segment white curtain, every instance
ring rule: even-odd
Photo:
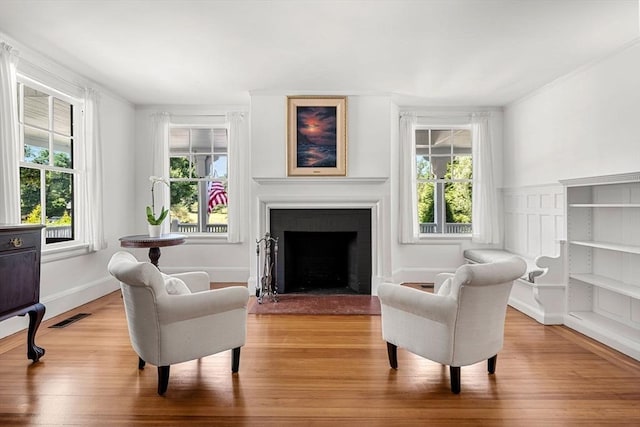
[[[89,251],[97,251],[108,247],[104,234],[103,201],[103,182],[101,142],[99,122],[99,93],[92,89],[85,89],[85,137],[84,144],[77,148],[83,164],[83,173],[84,185],[79,185],[81,201],[86,214],[78,218],[89,246]]]
[[[164,178],[168,183],[169,177],[169,129],[170,117],[169,113],[161,112],[152,115],[152,143],[153,147],[152,162],[152,176]],[[169,187],[163,184],[156,184],[154,192],[156,214],[158,214],[160,207],[164,206],[166,209],[170,209],[170,192]],[[164,220],[160,232],[164,234],[169,232],[169,221]],[[144,205],[150,205],[151,189],[152,182],[147,180],[149,192],[147,194],[149,202]]]
[[[489,114],[485,113],[472,114],[472,138],[473,166],[472,219],[473,226],[472,239],[473,243],[490,244],[500,244],[498,197],[497,190],[494,184],[492,158],[491,139],[489,127]]]
[[[18,52],[2,41],[0,47],[0,223],[11,224],[17,224],[21,223],[20,212],[20,183],[19,171],[20,149],[18,119],[16,70],[18,59]]]
[[[402,113],[400,120],[400,133],[399,137],[400,151],[399,209],[399,237],[400,243],[412,243],[418,241],[419,235],[417,210],[416,165],[415,131],[417,119],[416,114],[412,113]]]
[[[230,243],[237,243],[243,241],[241,221],[244,210],[243,202],[248,192],[246,174],[242,167],[242,160],[246,154],[246,150],[243,144],[244,140],[243,135],[243,113],[239,112],[232,112],[227,115],[227,121],[229,124],[229,144],[228,159],[229,163],[228,168],[229,173],[228,178],[228,192],[230,196],[228,203],[228,227],[227,238]]]

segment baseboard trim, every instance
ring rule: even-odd
[[[43,297],[40,301],[46,308],[44,320],[54,317],[85,304],[119,289],[119,283],[108,275],[94,281],[68,289],[58,293]],[[8,319],[0,323],[0,338],[2,338],[28,328],[29,316],[19,316]]]

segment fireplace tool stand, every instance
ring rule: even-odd
[[[278,238],[273,238],[268,231],[263,238],[256,240],[257,268],[257,272],[256,295],[258,303],[262,304],[265,297],[270,298],[272,302],[278,302],[277,289],[277,285],[274,279],[274,273],[277,269],[278,242]],[[261,246],[264,246],[264,254],[262,276],[260,276],[260,252]]]

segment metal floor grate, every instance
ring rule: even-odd
[[[53,325],[49,326],[49,328],[63,328],[69,325],[70,324],[90,315],[90,313],[79,313],[77,314],[72,316]]]

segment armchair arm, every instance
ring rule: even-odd
[[[247,288],[240,286],[231,287],[200,292],[191,294],[173,295],[163,295],[157,299],[157,305],[160,322],[164,324],[215,314],[242,308],[246,309],[249,297],[249,292]]]
[[[449,325],[453,322],[456,312],[456,304],[455,300],[446,296],[437,295],[411,288],[384,283],[378,287],[378,296],[382,306],[386,305],[433,321]]]
[[[203,291],[210,290],[210,279],[208,273],[201,271],[196,271],[192,272],[188,272],[172,274],[170,276],[180,279],[185,282],[185,283],[192,293],[202,292]]]

